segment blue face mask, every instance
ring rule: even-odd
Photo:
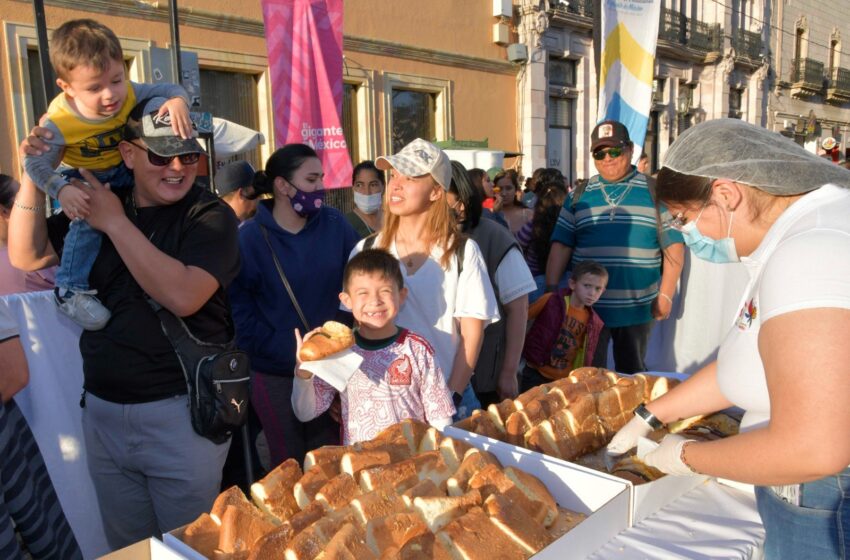
[[[732,222],[734,215],[734,211],[730,211],[729,226],[726,237],[719,239],[714,239],[702,234],[697,227],[697,223],[702,214],[703,208],[695,220],[683,225],[680,230],[686,244],[694,255],[709,262],[718,263],[732,263],[740,261],[735,245],[734,240],[731,236]]]

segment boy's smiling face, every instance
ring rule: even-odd
[[[119,112],[125,103],[128,93],[128,85],[126,81],[123,62],[118,60],[112,60],[106,70],[87,65],[78,65],[68,73],[67,80],[57,79],[57,83],[72,103],[74,107],[80,115],[86,118],[95,120],[113,116]]]
[[[376,339],[387,338],[395,334],[396,328],[394,321],[407,295],[407,289],[399,287],[395,281],[378,272],[369,273],[365,272],[356,272],[349,277],[346,290],[340,294],[340,301],[352,311],[354,318],[358,321],[360,335],[369,339]]]

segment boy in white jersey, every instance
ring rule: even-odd
[[[169,98],[159,111],[159,119],[169,122],[176,135],[189,139],[192,130],[185,90],[176,84],[137,84],[126,80],[123,54],[120,42],[110,29],[91,19],[67,21],[53,33],[50,46],[51,63],[58,77],[57,85],[63,90],[50,104],[41,125],[50,131],[50,151],[25,158],[23,167],[41,191],[60,201],[64,213],[73,221],[64,243],[60,266],[56,274],[56,301],[60,310],[84,328],[95,331],[103,328],[111,315],[89,289],[88,276],[100,249],[101,235],[84,221],[88,213],[88,196],[82,183],[71,184],[71,179],[81,179],[78,168],[89,169],[103,183],[108,183],[113,190],[132,187],[132,176],[122,161],[118,146],[123,137],[123,129],[131,109],[144,99],[156,97]],[[25,210],[38,211],[44,207],[18,207]]]
[[[451,396],[430,344],[418,335],[397,326],[394,321],[407,293],[398,261],[383,249],[367,249],[358,254],[347,263],[343,278],[343,291],[340,295],[341,302],[351,310],[357,322],[353,351],[363,358],[363,362],[341,393],[343,433],[343,443],[348,444],[371,439],[385,428],[407,418],[427,422],[440,429],[450,423],[455,410]],[[328,384],[302,369],[300,363],[296,369],[292,401],[296,416],[303,422],[313,419],[329,408],[337,391]]]

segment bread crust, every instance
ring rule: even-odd
[[[313,361],[323,359],[353,346],[354,342],[354,338],[353,333],[350,328],[340,323],[332,321],[328,321],[321,326],[321,330],[315,333],[303,343],[299,352],[299,360],[303,362]]]

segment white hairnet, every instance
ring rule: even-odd
[[[723,118],[700,123],[684,132],[672,145],[665,157],[664,167],[683,174],[702,177],[727,179],[752,186],[774,195],[792,195],[812,191],[830,182],[850,189],[850,171],[812,153],[782,135],[737,119]]]

